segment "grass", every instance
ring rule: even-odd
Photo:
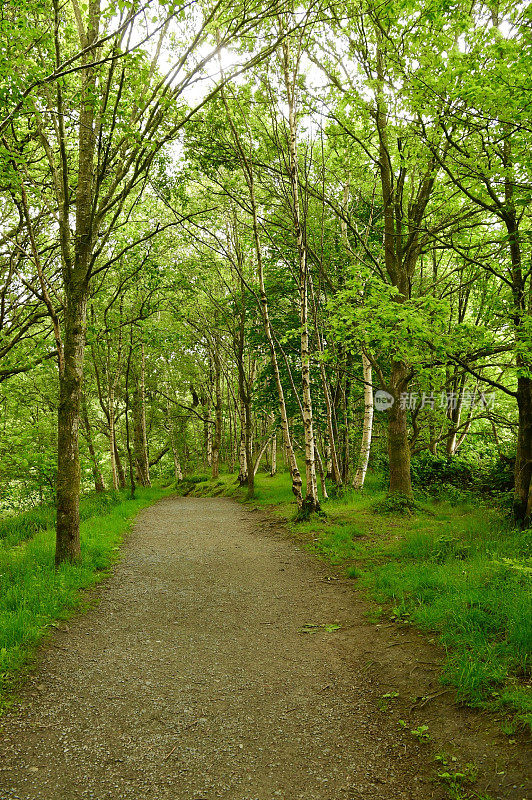
[[[512,732],[517,726],[532,728],[532,567],[530,557],[532,532],[514,529],[500,511],[476,498],[445,498],[417,503],[413,514],[408,516],[385,509],[385,495],[378,475],[369,475],[367,487],[361,492],[350,491],[323,504],[327,518],[316,517],[301,524],[294,522],[295,508],[287,475],[281,473],[273,477],[258,473],[253,505],[268,508],[289,525],[292,533],[310,549],[333,565],[342,567],[393,619],[413,624],[430,634],[437,634],[446,654],[441,681],[455,688],[458,700],[474,707],[508,711],[513,717]],[[197,494],[225,493],[244,500],[244,492],[236,485],[234,476],[222,476],[215,482],[197,482],[192,490]]]
[[[53,527],[55,523],[55,506],[43,504],[16,515],[6,517],[0,520],[0,547],[11,547],[31,538],[37,533]],[[91,493],[81,499],[80,506],[80,516],[81,522],[96,516],[105,515],[113,506],[123,501],[124,494],[119,492],[108,491],[99,493]]]
[[[167,494],[166,489],[138,489],[135,500],[127,499],[123,493],[90,496],[81,502],[81,545],[82,557],[79,564],[66,564],[56,571],[54,567],[54,531],[50,524],[53,518],[50,509],[37,509],[22,515],[23,521],[12,518],[4,523],[4,532],[0,544],[0,715],[7,702],[17,676],[29,663],[36,647],[56,621],[65,619],[86,603],[81,591],[98,582],[118,557],[120,544],[134,517],[139,510]],[[42,520],[48,520],[48,524],[43,527]]]

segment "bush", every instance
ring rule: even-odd
[[[206,474],[199,474],[195,475],[192,475],[184,477],[180,484],[193,484],[193,485],[205,482],[210,479],[210,475]]]
[[[482,472],[478,487],[479,491],[486,493],[507,493],[513,491],[515,483],[514,475],[515,463],[515,457],[499,456],[496,460],[492,461]]]
[[[410,497],[399,493],[390,495],[374,504],[374,512],[382,514],[390,514],[411,515],[416,505]]]
[[[412,484],[419,490],[431,495],[446,495],[448,499],[459,502],[469,492],[474,491],[503,498],[513,491],[515,458],[510,456],[487,454],[460,454],[452,456],[435,455],[425,451],[412,458]]]
[[[412,458],[411,466],[413,485],[430,493],[439,493],[444,485],[455,487],[460,490],[473,488],[475,480],[475,471],[468,458],[458,455],[453,456],[435,455],[425,451]]]

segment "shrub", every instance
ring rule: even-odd
[[[495,460],[490,462],[486,468],[482,471],[479,482],[478,489],[486,493],[503,493],[512,491],[515,483],[514,475],[515,461],[515,457],[500,456]]]
[[[383,514],[394,514],[411,515],[415,506],[414,500],[406,495],[396,493],[378,501],[374,507],[375,512]]]
[[[472,488],[475,480],[474,469],[469,461],[465,457],[458,455],[452,456],[434,455],[425,451],[412,458],[412,480],[415,486],[433,493],[441,490],[443,486],[451,486],[459,489]]]

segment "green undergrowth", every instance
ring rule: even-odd
[[[55,505],[41,505],[26,511],[0,520],[0,547],[11,547],[31,538],[37,533],[53,526],[55,522]],[[92,517],[104,515],[114,506],[123,501],[123,493],[109,491],[98,493],[91,493],[81,499],[80,506],[80,519],[83,521]]]
[[[54,567],[55,532],[52,527],[39,527],[30,534],[27,520],[18,527],[14,517],[10,535],[4,536],[0,550],[0,714],[8,701],[9,693],[18,674],[27,666],[35,649],[50,628],[59,620],[64,620],[87,602],[81,591],[98,582],[118,557],[120,543],[138,511],[168,494],[168,490],[151,488],[138,490],[135,500],[127,498],[125,492],[87,498],[82,501],[81,546],[82,556],[80,564],[64,564],[57,571]],[[14,531],[23,532],[18,544],[9,546],[9,542],[16,537]],[[36,514],[29,516],[33,523],[41,518]]]
[[[532,532],[516,530],[494,504],[488,505],[472,494],[458,499],[445,496],[417,502],[408,516],[387,507],[380,477],[369,475],[367,487],[361,492],[348,491],[323,503],[326,518],[316,517],[299,524],[295,522],[295,508],[288,476],[281,473],[273,477],[258,473],[256,480],[256,493],[249,503],[268,509],[283,520],[300,542],[333,565],[339,566],[382,607],[382,612],[401,624],[413,624],[430,634],[436,633],[446,652],[441,682],[455,688],[458,700],[474,707],[508,712],[513,720],[507,729],[510,733],[519,727],[532,728],[532,696],[530,684],[532,669]],[[245,491],[238,487],[232,475],[225,475],[214,481],[197,481],[191,491],[195,494],[227,494],[246,502]]]

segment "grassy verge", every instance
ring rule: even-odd
[[[459,502],[442,499],[423,503],[412,517],[382,512],[384,495],[374,477],[362,493],[349,492],[324,504],[325,518],[316,518],[297,524],[293,522],[295,512],[287,476],[280,474],[274,477],[258,474],[254,506],[267,507],[289,525],[292,532],[311,549],[332,564],[342,567],[378,604],[374,615],[386,615],[400,622],[409,623],[438,636],[447,653],[441,682],[455,688],[459,700],[473,707],[507,710],[512,717],[505,726],[509,734],[519,726],[532,728],[532,696],[530,683],[532,666],[532,566],[530,558],[532,532],[514,530],[499,511],[476,498]],[[235,486],[235,476],[223,476],[216,482],[195,483],[192,492],[208,494],[231,494],[243,500],[245,494]]]
[[[8,700],[8,693],[20,671],[28,664],[35,649],[54,622],[66,618],[85,603],[81,591],[99,581],[118,556],[119,546],[133,519],[139,510],[169,493],[166,489],[139,489],[135,500],[126,499],[125,494],[92,496],[82,501],[81,515],[83,519],[81,526],[82,554],[81,563],[74,565],[65,564],[57,571],[54,567],[54,528],[37,525],[32,529],[33,522],[45,519],[49,509],[27,513],[23,521],[11,520],[12,525],[0,542],[0,715]]]
[[[0,547],[5,548],[14,546],[33,537],[37,533],[53,527],[55,523],[55,505],[41,505],[18,514],[0,519]],[[99,493],[94,492],[82,498],[80,504],[80,516],[81,522],[96,516],[103,516],[114,506],[122,502],[125,495],[119,492],[108,491]]]

